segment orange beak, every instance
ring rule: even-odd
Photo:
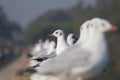
[[[47,35],[50,37],[51,37],[55,36],[52,34]]]
[[[113,31],[117,31],[117,27],[116,26],[112,26],[110,30],[110,31],[115,32]]]

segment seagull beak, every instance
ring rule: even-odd
[[[115,32],[113,31],[117,31],[117,27],[116,26],[112,26],[110,29],[110,31]]]
[[[47,35],[50,37],[51,37],[55,36],[52,34]]]

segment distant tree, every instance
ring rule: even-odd
[[[12,41],[13,40],[13,36],[12,35],[13,31],[15,31],[19,33],[23,32],[22,31],[21,27],[20,26],[20,25],[15,22],[10,21],[8,20],[6,15],[3,10],[2,6],[0,6],[0,39],[3,39],[1,40],[5,42],[7,40],[11,40]],[[1,41],[0,43],[2,43]]]

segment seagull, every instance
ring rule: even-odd
[[[56,45],[54,41],[49,41],[51,42],[47,42],[46,49],[43,47],[42,48],[36,55],[32,55],[34,56],[30,59],[32,60],[36,60],[35,61],[41,62],[49,58],[55,57],[56,55],[55,45]],[[43,44],[40,46],[44,46],[45,43],[46,45],[46,41],[48,40],[46,40],[44,44]],[[47,47],[47,45],[48,45],[48,46]]]
[[[32,52],[31,50],[32,57],[29,59],[33,60],[37,58],[45,56],[47,54],[47,50],[43,47],[43,43],[42,40],[38,40],[40,41],[36,44],[35,49],[34,48]],[[36,50],[37,49],[39,50]],[[33,52],[34,52],[34,53],[33,54]]]
[[[30,49],[30,53],[31,57],[38,54],[40,51],[44,49],[43,46],[42,42],[43,44],[42,40],[39,40],[38,43],[37,43]]]
[[[67,37],[67,43],[71,46],[76,43],[77,39],[77,37],[76,39],[73,33],[70,33]]]
[[[56,45],[54,41],[51,41],[48,46],[47,55],[43,57],[40,58],[44,60],[55,57],[56,55],[56,51],[55,47]]]
[[[60,53],[68,48],[69,48],[69,46],[65,40],[64,35],[64,34],[63,30],[58,29],[58,30],[55,31],[51,34],[48,35],[51,37],[56,37],[57,39],[57,44],[56,51],[56,55],[59,55]]]
[[[116,27],[111,25],[110,23],[101,19],[92,19],[90,23],[87,27],[88,28],[89,38],[88,36],[89,41],[86,43],[86,47],[80,48],[82,47],[76,46],[72,46],[64,51],[58,56],[56,56],[56,57],[41,63],[41,65],[34,69],[41,75],[47,75],[56,76],[63,80],[80,80],[90,78],[96,75],[102,71],[105,68],[109,61],[109,55],[106,41],[104,33],[108,31],[115,31],[116,29]]]

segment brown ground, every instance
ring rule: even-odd
[[[1,70],[0,71],[0,80],[29,80],[29,78],[24,77],[16,76],[16,72],[20,69],[25,68],[28,64],[28,60],[25,55],[23,55],[17,59],[10,64],[6,66],[6,67]]]

